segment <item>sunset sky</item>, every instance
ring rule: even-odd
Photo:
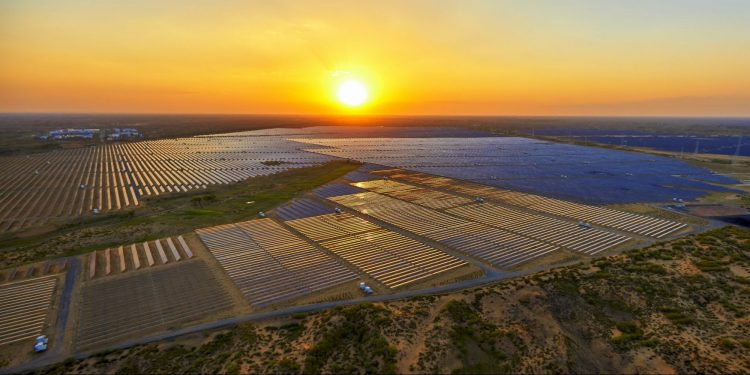
[[[78,1],[4,0],[0,2],[0,112],[77,112],[322,114],[547,115],[697,115],[750,116],[750,0],[550,1],[441,1],[435,0],[363,1]],[[336,100],[335,85],[344,77],[353,77],[368,87],[370,100],[360,109],[347,109]]]

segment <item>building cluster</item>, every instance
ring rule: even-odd
[[[138,130],[134,128],[114,128],[107,136],[107,140],[117,140],[131,138],[141,138],[142,134]]]
[[[100,129],[84,129],[69,128],[65,129],[61,129],[53,130],[47,133],[40,136],[39,138],[43,140],[53,139],[55,140],[75,138],[92,139],[100,133]]]
[[[92,139],[96,136],[100,135],[102,131],[98,129],[70,128],[62,129],[53,130],[45,134],[39,136],[39,139],[44,140],[57,140],[78,138],[83,139]],[[116,140],[138,138],[142,138],[143,136],[141,132],[134,128],[113,128],[105,132],[106,136],[106,139],[111,141]]]

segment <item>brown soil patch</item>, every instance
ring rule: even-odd
[[[691,214],[699,216],[709,217],[716,216],[723,216],[746,215],[750,214],[749,210],[740,207],[732,206],[720,205],[694,205],[688,206],[688,210]]]
[[[677,374],[677,370],[669,364],[660,356],[650,349],[640,349],[633,357],[633,366],[636,373],[651,374]]]
[[[30,238],[42,235],[53,231],[59,229],[58,226],[50,223],[40,225],[28,228],[24,228],[16,232],[15,235],[20,238]]]
[[[615,327],[611,329],[612,337],[614,338],[618,337],[622,335],[622,332],[617,328]]]
[[[750,277],[750,271],[747,266],[735,264],[733,264],[729,266],[730,271],[737,276],[742,277]]]
[[[690,260],[686,258],[687,259],[682,259],[674,263],[675,270],[681,275],[688,276],[692,276],[702,274],[702,273]]]

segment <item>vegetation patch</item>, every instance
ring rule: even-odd
[[[320,338],[312,348],[308,351],[304,361],[304,373],[318,373],[322,372],[331,373],[395,373],[396,355],[396,349],[388,343],[378,326],[390,323],[391,315],[389,310],[369,304],[364,304],[355,306],[334,309],[334,313],[320,333]]]
[[[464,374],[484,374],[507,373],[512,372],[521,344],[513,332],[500,330],[497,326],[483,318],[481,314],[469,304],[463,301],[454,300],[448,303],[443,312],[452,322],[449,335],[451,344],[458,352],[462,367],[455,369],[453,373]]]
[[[663,314],[664,312],[665,317],[675,324],[680,326],[692,324],[694,320],[685,312],[678,308],[670,307],[663,307],[659,309]]]

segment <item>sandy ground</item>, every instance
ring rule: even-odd
[[[737,276],[746,278],[750,277],[750,266],[733,264],[729,266],[730,271]]]
[[[711,205],[691,205],[687,207],[688,211],[692,214],[698,216],[708,217],[713,216],[723,216],[746,215],[750,214],[750,210],[745,209],[740,207],[723,205],[717,204]]]
[[[702,273],[690,260],[686,259],[682,259],[674,264],[675,269],[680,275],[687,276],[692,276],[699,275]]]
[[[459,281],[473,279],[483,276],[484,272],[479,268],[471,264],[467,264],[458,268],[444,272],[415,283],[396,289],[397,291],[408,290],[417,290],[437,286],[449,284]]]
[[[524,263],[511,269],[513,271],[521,271],[542,266],[553,266],[559,264],[585,259],[586,257],[578,253],[562,249],[561,249]]]

